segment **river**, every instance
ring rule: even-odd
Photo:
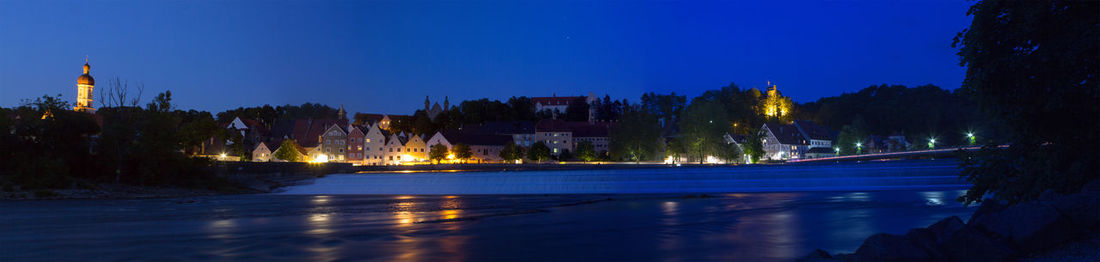
[[[795,259],[819,247],[832,252],[853,252],[866,237],[879,232],[903,234],[910,228],[922,227],[954,214],[965,220],[973,210],[954,201],[966,188],[957,178],[957,162],[950,160],[916,161],[716,168],[675,168],[610,170],[495,172],[459,172],[333,175],[274,194],[131,200],[0,201],[0,261],[50,260],[114,261],[119,260],[380,260],[444,261],[455,260],[541,260],[564,261],[592,260],[669,261],[717,260],[779,261]]]

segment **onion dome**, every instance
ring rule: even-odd
[[[86,85],[90,85],[94,86],[95,82],[93,77],[89,74],[90,70],[90,66],[87,62],[83,67],[83,73],[78,79],[77,84]]]

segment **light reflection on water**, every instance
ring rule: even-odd
[[[708,197],[658,196],[611,196],[591,195],[561,196],[230,196],[185,205],[163,200],[80,202],[62,201],[16,205],[22,202],[0,202],[0,223],[11,226],[8,234],[0,234],[0,261],[22,261],[46,254],[63,261],[91,257],[106,260],[211,260],[211,257],[187,257],[195,252],[228,259],[269,258],[276,260],[398,260],[431,261],[458,260],[493,261],[658,260],[685,261],[712,260],[787,261],[820,247],[831,252],[852,252],[869,235],[880,232],[903,234],[910,228],[926,226],[946,216],[959,215],[964,221],[972,210],[951,200],[964,192],[924,190],[891,192],[819,192],[720,194]],[[127,247],[126,251],[113,253],[87,247],[90,238],[98,244]],[[49,216],[36,216],[42,208],[48,204]],[[171,254],[146,251],[166,249],[180,250]],[[131,206],[133,211],[120,211],[112,205]],[[926,205],[931,198],[941,201],[941,205]]]
[[[924,192],[921,192],[921,195],[925,198],[927,206],[928,205],[938,206],[944,204],[943,201],[944,196],[943,192],[939,191],[928,191]]]

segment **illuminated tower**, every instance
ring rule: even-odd
[[[77,85],[78,89],[77,102],[73,110],[83,112],[94,113],[95,109],[92,104],[93,102],[93,91],[95,82],[93,77],[90,74],[90,65],[86,62],[83,67],[83,74],[78,77]]]
[[[777,86],[773,84],[769,81],[767,85],[765,98],[763,99],[762,104],[763,114],[769,118],[782,119],[790,114],[790,111],[793,106],[793,102],[789,98],[785,97],[777,90]]]

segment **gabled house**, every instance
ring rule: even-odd
[[[256,147],[256,148],[252,150],[252,162],[268,162],[272,160],[274,151],[267,144],[270,142],[260,142]]]
[[[347,157],[347,148],[348,134],[340,125],[334,124],[329,126],[321,136],[321,141],[320,148],[327,161],[336,162],[345,162]]]
[[[366,129],[363,139],[363,155],[364,153],[363,165],[381,165],[385,164],[384,160],[385,154],[386,137],[390,134],[386,131],[381,129],[378,124],[372,124],[370,127]]]
[[[405,156],[405,145],[407,141],[407,137],[397,134],[390,134],[385,145],[385,154],[384,163],[388,165],[396,165],[400,164],[404,161],[412,161],[409,157]]]
[[[365,133],[363,132],[361,127],[355,126],[350,126],[347,137],[347,162],[358,164],[362,164],[365,157],[364,151],[364,147]]]
[[[783,160],[834,156],[835,152],[832,146],[836,136],[835,132],[810,121],[798,120],[789,124],[769,123],[764,124],[761,130],[765,137],[763,143],[765,154],[764,159],[773,160]]]
[[[414,135],[410,135],[407,142],[405,144],[405,157],[403,157],[404,161],[412,161],[419,162],[428,161],[428,158],[426,142],[422,138],[421,136]]]

